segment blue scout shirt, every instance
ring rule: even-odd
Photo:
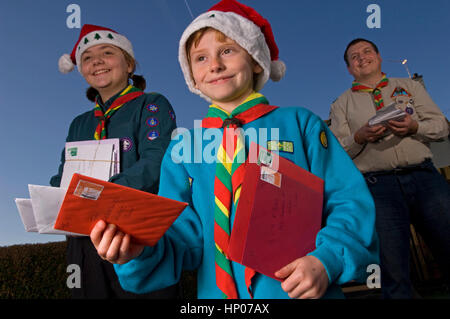
[[[373,200],[362,176],[351,160],[322,120],[306,109],[290,107],[277,109],[242,127],[248,134],[246,138],[272,150],[278,149],[280,155],[325,180],[324,191],[323,226],[316,238],[316,249],[310,254],[316,257],[324,264],[330,283],[325,299],[344,297],[338,285],[353,280],[365,282],[367,275],[366,269],[369,264],[378,263],[378,244],[375,228],[375,212]],[[179,281],[183,269],[188,270],[198,269],[198,298],[222,298],[222,292],[216,287],[214,252],[214,197],[215,157],[211,144],[220,145],[223,129],[208,129],[196,128],[190,131],[185,130],[171,142],[163,159],[159,195],[188,203],[189,205],[157,244],[153,247],[146,247],[140,256],[123,265],[114,265],[123,289],[139,293],[148,292],[169,286]],[[280,282],[258,273],[253,280],[252,287],[255,298],[275,299],[290,297],[282,290]],[[249,298],[244,278],[245,267],[232,261],[234,276],[240,298]],[[235,219],[231,214],[231,225]],[[272,128],[278,128],[278,135]]]

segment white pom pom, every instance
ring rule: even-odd
[[[72,61],[69,54],[63,54],[59,59],[58,63],[58,67],[60,72],[66,74],[70,72],[74,69],[75,66]]]
[[[285,63],[279,60],[275,60],[277,61],[272,61],[271,64],[270,78],[271,80],[276,82],[281,80],[284,76],[286,71],[286,67]]]

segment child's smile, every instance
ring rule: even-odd
[[[210,30],[204,33],[197,46],[193,46],[190,51],[191,64],[192,74],[195,82],[196,88],[206,95],[216,104],[230,112],[244,101],[253,90],[253,78],[255,74],[263,71],[252,59],[245,49],[241,47],[234,41],[228,38],[223,42],[216,40],[216,31]]]

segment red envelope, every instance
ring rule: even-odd
[[[278,270],[315,249],[315,238],[321,227],[323,199],[323,180],[288,160],[264,149],[252,142],[250,149],[237,212],[231,234],[228,253],[231,260],[240,263],[276,280],[281,280],[273,275]],[[259,150],[264,150],[265,157],[260,155]],[[265,166],[264,162],[270,162]],[[259,157],[254,155],[259,153]]]
[[[181,213],[188,204],[159,196],[139,190],[74,173],[57,218],[53,228],[82,234],[89,235],[97,221],[103,220],[107,223],[116,225],[118,229],[131,236],[133,242],[150,246],[154,246]]]

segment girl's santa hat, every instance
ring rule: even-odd
[[[202,94],[195,86],[191,73],[186,50],[186,43],[191,35],[202,28],[211,27],[221,32],[229,38],[233,40],[246,50],[262,68],[263,72],[259,74],[255,86],[255,90],[260,91],[269,78],[275,81],[281,80],[284,76],[286,69],[285,64],[279,60],[279,51],[274,38],[271,27],[268,21],[252,8],[244,5],[234,0],[222,0],[207,11],[196,18],[185,30],[180,40],[179,49],[179,60],[187,85],[192,92],[200,95],[209,101],[210,99]]]
[[[61,56],[58,62],[59,71],[63,73],[68,73],[73,70],[75,65],[80,66],[80,61],[82,53],[90,47],[100,44],[109,44],[114,45],[124,50],[134,58],[133,48],[131,42],[124,36],[111,29],[95,25],[85,24],[81,30],[79,38],[74,47],[71,54],[65,54]]]

